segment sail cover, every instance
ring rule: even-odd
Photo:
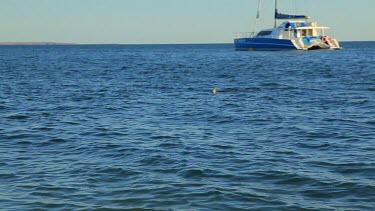
[[[304,15],[293,15],[283,14],[279,12],[278,11],[276,8],[275,13],[275,19],[308,19],[311,17]]]

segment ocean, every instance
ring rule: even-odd
[[[232,44],[204,45],[87,45],[65,46],[0,46],[0,210],[256,210],[373,210],[375,206],[375,42],[344,42],[342,51],[235,52]],[[212,94],[214,87],[218,93]]]

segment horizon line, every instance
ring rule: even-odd
[[[81,43],[61,42],[0,42],[0,46],[22,45],[38,46],[47,45],[206,45],[225,44],[234,44],[232,43],[219,42],[217,43]],[[375,40],[365,40],[361,41],[357,40],[347,40],[339,42],[375,42]]]

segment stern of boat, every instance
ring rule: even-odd
[[[295,38],[291,40],[296,49],[301,50],[316,50],[320,49],[335,50],[340,50],[342,49],[337,39],[326,36],[321,36],[319,37],[305,37]]]
[[[342,48],[337,40],[338,39],[332,38],[327,38],[327,43],[330,47],[330,49],[335,50],[341,50]]]

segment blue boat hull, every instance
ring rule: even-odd
[[[297,50],[297,49],[291,41],[292,40],[282,39],[262,38],[240,38],[234,40],[235,49],[238,50],[250,51],[255,50]]]

